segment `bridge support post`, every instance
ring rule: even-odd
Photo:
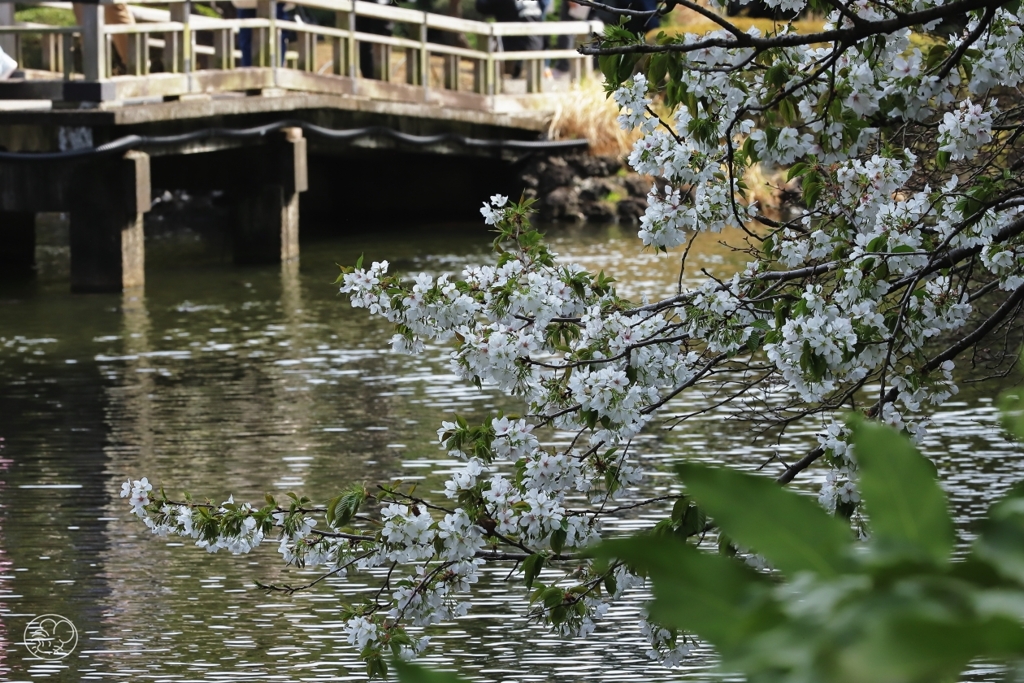
[[[149,210],[151,197],[149,155],[139,152],[128,152],[122,157],[83,166],[75,179],[71,209],[70,231],[71,289],[75,292],[113,292],[142,286],[144,282],[143,214]]]
[[[0,279],[17,278],[26,276],[31,274],[35,263],[35,212],[0,212]]]
[[[283,139],[270,145],[263,155],[265,165],[261,173],[255,174],[256,182],[246,187],[237,197],[237,221],[234,239],[234,259],[238,264],[262,264],[284,262],[297,259],[299,255],[299,195],[309,187],[306,159],[306,141],[300,128],[290,128],[283,131]]]

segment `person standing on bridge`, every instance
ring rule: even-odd
[[[108,25],[131,25],[135,23],[134,18],[126,4],[108,4],[103,6],[104,10],[104,23]],[[121,65],[126,65],[128,60],[128,34],[120,33],[109,36],[116,55],[120,61]],[[73,3],[72,7],[75,15],[77,24],[82,27],[84,21],[83,7],[81,3]]]
[[[240,28],[238,35],[238,47],[241,54],[241,67],[252,67],[252,28]],[[232,4],[237,11],[237,19],[257,18],[257,0],[232,0]],[[284,2],[276,2],[276,19],[285,20],[289,9]],[[279,60],[283,65],[287,46],[287,39],[282,31],[281,44],[279,51]]]
[[[552,0],[476,0],[475,5],[478,12],[484,15],[492,16],[499,22],[542,22]],[[545,49],[545,36],[502,36],[500,45],[503,52],[537,51]],[[506,62],[506,72],[514,78],[520,78],[523,65],[522,61]]]
[[[379,61],[383,58],[384,52],[379,45],[371,42],[359,41],[359,65],[361,77],[369,79],[380,79],[383,64]],[[394,28],[393,22],[381,19],[357,15],[355,22],[356,32],[392,36]],[[368,0],[380,4],[392,4],[390,0]]]
[[[607,24],[617,25],[622,15],[616,12],[615,9],[623,9],[643,11],[653,11],[658,9],[658,0],[606,0],[602,2],[608,9],[598,9],[567,0],[563,0],[560,7],[559,21],[579,21],[595,19]],[[627,16],[626,30],[643,35],[661,26],[661,18],[657,13],[645,16]],[[559,35],[556,39],[556,49],[568,49],[574,48],[569,35]],[[565,73],[570,69],[568,59],[559,59],[554,66],[555,70]]]
[[[468,49],[470,45],[465,34],[431,28],[428,31],[428,42],[452,45]],[[447,5],[447,16],[458,18],[463,18],[462,5],[462,0],[443,0]],[[426,12],[435,12],[435,0],[415,0],[415,9]]]

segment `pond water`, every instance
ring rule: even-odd
[[[148,241],[146,295],[71,296],[61,278],[0,287],[0,680],[277,681],[365,680],[364,669],[343,636],[337,604],[374,588],[372,575],[326,580],[314,590],[290,596],[263,593],[252,582],[302,583],[317,574],[283,567],[272,543],[247,556],[211,555],[176,540],[155,537],[130,515],[118,492],[122,480],[144,476],[171,493],[187,490],[201,498],[262,501],[264,491],[294,491],[325,500],[350,481],[421,480],[423,489],[437,491],[454,464],[435,445],[436,426],[455,412],[479,420],[498,408],[514,412],[521,406],[493,392],[465,386],[448,371],[446,349],[434,346],[416,358],[389,353],[387,326],[350,307],[331,284],[338,264],[387,257],[398,271],[438,273],[488,259],[489,235],[479,226],[421,226],[407,230],[368,229],[361,235],[303,244],[301,266],[239,268],[231,265],[217,246],[188,234]],[[644,596],[639,592],[613,607],[595,635],[585,641],[562,640],[523,617],[524,587],[506,580],[510,566],[488,568],[471,615],[434,632],[426,661],[482,681],[708,680],[712,660],[700,649],[683,670],[670,671],[648,663],[635,621]],[[990,501],[1024,476],[1024,450],[1001,435],[992,401],[1000,387],[971,384],[939,414],[926,450],[938,463],[964,538]],[[667,492],[674,483],[667,466],[681,457],[708,460],[756,468],[777,452],[787,461],[813,444],[813,425],[790,433],[783,445],[752,441],[748,428],[717,411],[690,419],[674,430],[652,429],[634,448],[652,472],[637,494]],[[556,252],[621,278],[630,297],[663,295],[676,287],[678,259],[640,253],[631,231],[612,227],[552,231]],[[58,612],[77,625],[80,640],[73,654],[56,664],[33,659],[22,644],[24,628],[33,615]],[[704,268],[724,273],[736,266],[729,250],[707,237],[692,252],[688,279]],[[608,525],[622,532],[651,524],[664,510],[651,509]],[[680,398],[672,409],[680,414],[704,407],[708,400],[693,392]],[[811,471],[798,486],[815,491],[822,473]],[[995,675],[979,665],[966,678],[991,681]]]

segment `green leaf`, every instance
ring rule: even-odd
[[[661,85],[665,78],[668,67],[668,62],[671,57],[668,53],[652,54],[647,70],[647,78],[652,87],[660,89]]]
[[[786,84],[788,77],[788,72],[786,64],[780,62],[769,68],[765,75],[764,80],[765,84],[773,86],[780,87]]]
[[[394,668],[396,672],[399,683],[467,683],[464,679],[451,672],[443,672],[431,670],[419,665],[408,663],[396,658],[394,661]]]
[[[545,558],[544,555],[535,553],[526,558],[523,562],[522,568],[524,575],[527,588],[532,588],[534,581],[542,570]]]
[[[365,498],[365,485],[359,484],[350,487],[328,503],[326,513],[326,520],[330,526],[336,528],[348,525],[357,512]]]
[[[1000,420],[1003,427],[1019,438],[1024,438],[1024,390],[1005,391],[999,398],[998,405],[1001,414]]]
[[[803,571],[809,571],[823,577],[835,576],[849,570],[852,535],[847,525],[828,514],[810,498],[782,488],[769,479],[724,468],[715,468],[691,463],[680,465],[677,469],[684,481],[688,492],[705,512],[737,543],[763,555],[776,567],[790,576]]]
[[[792,100],[793,99],[786,97],[778,104],[778,109],[782,117],[783,121],[787,126],[791,126],[797,117],[797,112]]]
[[[671,521],[677,524],[682,520],[686,512],[689,502],[686,496],[681,496],[674,504],[670,515]]]
[[[979,535],[974,545],[974,554],[989,564],[1002,576],[1024,585],[1024,482],[1018,482],[1005,496],[990,508],[985,520],[980,526]]]
[[[790,168],[787,174],[787,182],[792,180],[793,178],[801,176],[807,172],[811,168],[806,162],[796,162]]]
[[[980,656],[1007,657],[1019,654],[1024,643],[1024,632],[1019,623],[1000,617],[976,621],[966,614],[954,619],[951,614],[938,618],[925,613],[923,607],[940,608],[941,603],[919,600],[887,615],[882,620],[873,622],[860,642],[844,648],[838,660],[848,680],[879,681],[954,681],[971,660]]]
[[[557,554],[561,553],[564,547],[567,537],[567,530],[560,528],[551,533],[550,540],[551,549]]]
[[[698,535],[704,532],[707,521],[706,514],[696,505],[692,504],[688,504],[684,512],[678,522],[678,533],[684,538]]]
[[[887,426],[867,421],[852,421],[851,426],[859,470],[861,494],[870,519],[873,549],[885,557],[944,563],[948,561],[954,542],[954,529],[948,512],[946,497],[936,481],[934,466],[916,451],[908,439]]]
[[[802,190],[804,205],[808,208],[814,207],[823,188],[823,184],[818,173],[812,170],[803,175]]]
[[[552,609],[562,604],[564,600],[565,593],[562,589],[554,586],[552,586],[544,591],[541,596],[544,606],[549,609]]]
[[[724,655],[738,652],[748,644],[752,635],[765,631],[780,623],[783,617],[779,608],[770,596],[768,579],[735,560],[701,551],[680,540],[668,537],[637,536],[629,539],[614,540],[603,543],[593,550],[594,556],[620,559],[651,578],[653,585],[654,601],[649,609],[652,620],[661,625],[691,632],[710,642]]]
[[[379,678],[383,679],[386,678],[388,671],[388,666],[383,657],[378,654],[366,658],[367,670],[367,674],[370,679]]]

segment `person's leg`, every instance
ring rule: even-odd
[[[285,59],[289,40],[294,38],[294,32],[288,31],[281,31],[280,58],[281,67],[285,65]],[[289,20],[285,8],[285,3],[279,1],[276,5],[276,14],[278,20]]]
[[[363,78],[377,78],[378,69],[375,58],[374,44],[367,42],[359,42],[359,59],[360,73]],[[371,33],[381,35],[392,35],[392,28],[390,23],[377,19],[372,19],[365,17],[356,17],[356,32]]]
[[[104,17],[105,23],[109,25],[120,24],[131,25],[135,23],[133,16],[125,4],[104,5]],[[115,52],[123,64],[127,65],[128,61],[128,34],[114,34],[111,39]]]
[[[241,66],[246,67],[252,66],[252,54],[251,50],[252,44],[252,29],[246,28],[241,28],[238,34],[238,46],[241,53]],[[255,18],[257,10],[240,8],[238,11],[238,18],[242,19],[249,18]]]
[[[359,62],[361,77],[369,79],[374,78],[374,61],[373,44],[366,42],[360,42],[359,47]]]

